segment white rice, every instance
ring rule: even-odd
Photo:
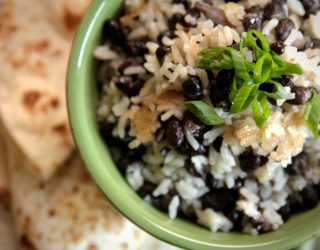
[[[203,89],[203,100],[210,101],[210,81],[205,70],[197,68],[199,60],[198,54],[201,50],[214,47],[226,47],[240,42],[240,38],[246,35],[242,22],[246,13],[244,9],[255,5],[266,6],[271,0],[245,0],[238,3],[219,1],[214,1],[224,13],[232,27],[215,24],[212,20],[208,20],[202,13],[199,20],[188,13],[183,20],[193,26],[186,29],[178,23],[174,38],[163,37],[161,42],[172,50],[164,56],[162,65],[157,58],[156,52],[160,45],[157,41],[158,34],[168,29],[167,20],[176,13],[187,14],[184,4],[173,4],[169,1],[154,0],[146,2],[139,0],[127,0],[125,7],[132,12],[141,12],[136,18],[130,19],[127,25],[130,30],[128,40],[137,40],[148,36],[149,40],[146,44],[148,52],[144,57],[145,61],[142,65],[126,67],[123,73],[127,76],[140,77],[146,81],[139,95],[128,98],[117,88],[114,76],[105,74],[111,70],[116,71],[128,56],[107,43],[96,48],[93,53],[96,58],[104,62],[99,73],[99,77],[103,83],[97,114],[99,122],[107,121],[113,125],[112,136],[123,139],[128,135],[134,139],[128,144],[131,150],[143,145],[148,151],[142,156],[142,160],[131,163],[126,170],[126,178],[130,186],[136,191],[143,189],[144,183],[152,183],[156,188],[144,198],[151,203],[153,198],[160,199],[171,194],[172,189],[177,192],[171,199],[168,208],[169,219],[175,219],[180,211],[190,209],[196,213],[198,223],[214,231],[230,231],[234,225],[222,212],[203,207],[202,196],[211,194],[216,188],[235,189],[240,179],[245,182],[239,190],[239,196],[233,209],[244,214],[242,223],[243,231],[254,235],[259,233],[251,221],[267,223],[276,231],[284,222],[278,210],[285,205],[289,197],[296,196],[297,201],[303,198],[298,194],[309,184],[319,185],[320,179],[319,161],[320,157],[320,140],[314,140],[306,126],[297,121],[303,112],[303,107],[297,106],[288,107],[283,103],[295,97],[288,86],[284,88],[288,95],[287,99],[277,100],[277,106],[272,106],[270,116],[264,127],[260,130],[256,125],[249,109],[240,114],[230,115],[221,108],[215,108],[216,112],[225,122],[225,126],[212,126],[203,135],[203,139],[191,133],[185,133],[184,143],[188,144],[194,152],[184,155],[169,147],[167,140],[157,144],[153,139],[141,140],[137,126],[135,128],[137,114],[147,104],[150,112],[142,116],[143,136],[150,131],[154,135],[161,123],[165,124],[173,117],[181,121],[184,116],[185,108],[182,101],[164,99],[164,103],[159,104],[156,98],[171,91],[181,92],[181,85],[190,75],[200,77]],[[320,49],[298,50],[296,46],[303,46],[306,39],[305,34],[314,39],[320,39],[320,11],[304,20],[306,11],[299,0],[288,0],[284,7],[290,19],[294,21],[296,28],[292,30],[284,42],[286,51],[280,56],[284,61],[300,64],[304,71],[303,75],[294,77],[294,85],[320,90]],[[250,173],[241,170],[239,157],[247,148],[251,148],[254,153],[269,158],[266,163]],[[290,176],[286,169],[292,163],[292,159],[303,150],[310,155],[310,170],[302,176]],[[263,22],[262,33],[266,35],[270,44],[277,39],[276,28],[280,21],[274,18]],[[191,161],[198,176],[191,175],[185,165],[187,159]],[[244,49],[246,59],[252,63],[255,59],[252,52]],[[204,176],[210,173],[216,181],[210,187]],[[208,153],[201,155],[196,152],[202,145],[208,149]],[[216,149],[215,141],[222,138],[222,146]],[[154,125],[151,124],[154,117],[148,117],[156,114]],[[189,0],[193,5],[197,0]]]

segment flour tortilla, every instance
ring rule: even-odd
[[[67,65],[73,34],[90,0],[60,0],[56,1],[46,0],[22,0],[8,1],[0,1],[0,61],[2,62],[0,70],[0,113],[5,127],[22,152],[31,163],[30,168],[44,179],[48,179],[56,170],[70,155],[74,147],[70,132],[67,116],[65,94],[65,82]]]
[[[25,163],[15,157],[10,158],[10,178],[13,206],[13,212],[15,219],[21,245],[24,249],[47,250],[124,250],[135,250],[139,249],[146,235],[143,231],[139,229],[117,212],[103,196],[87,174],[79,157],[75,155],[47,182],[42,182],[40,178],[29,171],[24,167]]]
[[[3,134],[4,130],[0,119],[0,207],[2,204],[2,206],[8,210],[9,210],[10,204],[10,194],[9,185],[6,167],[7,157],[7,151],[5,143],[5,139]]]

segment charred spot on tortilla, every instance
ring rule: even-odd
[[[20,243],[23,248],[29,250],[36,250],[36,248],[33,244],[29,238],[26,234],[24,234],[20,236]]]
[[[11,63],[12,68],[17,69],[21,68],[24,64],[24,61],[20,59],[16,58],[10,58],[9,61],[10,65]],[[0,28],[1,30],[1,26]],[[1,32],[0,34],[1,36]]]
[[[75,194],[79,192],[79,187],[78,186],[74,186],[72,190],[73,194],[74,192]]]
[[[32,109],[41,97],[41,93],[37,91],[30,91],[26,93],[25,93],[23,97],[23,102],[26,108],[31,109]]]
[[[56,215],[56,211],[54,209],[50,209],[48,212],[48,216],[50,217],[54,217]]]
[[[51,106],[54,108],[58,108],[60,104],[58,99],[56,98],[52,98],[50,102]]]
[[[55,132],[63,135],[67,135],[68,131],[68,129],[66,125],[67,124],[60,124],[55,126],[51,129]]]
[[[0,2],[0,37],[3,37],[8,36],[17,31],[17,26],[12,23],[12,3],[7,2],[7,3]]]
[[[76,27],[77,27],[80,22],[81,18],[81,15],[73,13],[67,8],[64,8],[63,14],[62,19],[63,17],[63,22],[66,28],[70,31],[74,31]]]
[[[61,57],[62,52],[61,49],[57,48],[55,48],[55,50],[54,48],[52,52],[53,56],[59,57],[60,55]]]
[[[46,39],[41,40],[36,42],[27,42],[24,47],[24,49],[25,53],[36,52],[42,52],[46,50],[50,47],[50,42]]]
[[[2,192],[0,189],[0,204],[2,204],[7,211],[10,211],[11,207],[11,196],[10,192]]]
[[[98,247],[94,244],[93,243],[89,245],[87,249],[88,250],[98,250]]]
[[[43,190],[45,187],[45,183],[44,182],[40,182],[38,186],[39,188],[39,189]]]

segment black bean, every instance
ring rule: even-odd
[[[122,174],[125,174],[128,167],[132,162],[133,164],[133,160],[129,157],[120,157],[120,158],[116,164],[118,168]]]
[[[202,2],[204,2],[210,5],[212,5],[212,3],[213,5],[212,0],[202,0]]]
[[[281,85],[285,87],[291,87],[289,88],[293,87],[293,83],[294,85],[293,80],[295,78],[291,75],[281,75],[283,76],[279,79],[278,80]]]
[[[229,111],[230,107],[231,109],[231,104],[228,98],[228,96],[229,96],[227,92],[217,88],[217,85],[215,80],[213,80],[212,82],[211,80],[210,94],[210,98],[211,102],[214,107],[221,108],[225,111]]]
[[[132,76],[127,76],[123,75],[118,77],[117,77],[115,81],[115,84],[119,90],[120,90],[125,94],[130,97],[138,95],[140,91],[144,84],[144,82],[140,79],[134,79],[134,77]]]
[[[270,223],[263,221],[253,221],[252,223],[253,227],[257,230],[259,234],[266,233],[272,231],[273,229],[272,225]]]
[[[215,178],[214,177],[211,173],[208,173],[206,177],[206,180],[205,180],[207,187],[211,190],[218,189],[219,187],[219,180],[218,180]]]
[[[319,12],[320,6],[319,1],[315,0],[300,0],[300,1],[303,5],[306,12],[306,15],[309,16],[311,14],[316,14],[318,10]]]
[[[290,175],[295,175],[299,176],[304,175],[309,171],[311,167],[310,164],[309,155],[305,152],[303,151],[298,155],[292,158],[292,163],[285,168],[285,171]]]
[[[183,15],[179,13],[175,13],[170,19],[168,23],[168,27],[169,25],[170,30],[172,30],[172,31],[176,29],[176,25],[179,24],[183,26],[187,25],[185,24],[184,15]]]
[[[251,6],[248,10],[247,8],[246,13],[248,13],[257,14],[261,19],[263,18],[263,14],[264,10],[258,5],[253,5],[255,6]]]
[[[239,155],[240,166],[243,171],[247,172],[251,172],[255,170],[259,167],[267,163],[268,162],[268,158],[260,155],[255,155],[252,149],[251,148],[247,148],[241,155]]]
[[[168,212],[169,205],[172,199],[172,196],[170,195],[163,195],[165,196],[161,197],[160,209],[165,212]]]
[[[302,190],[301,194],[303,199],[303,204],[305,208],[310,209],[315,207],[316,206],[317,206],[319,199],[316,188],[312,185],[308,185]]]
[[[182,214],[182,217],[194,223],[196,220],[197,222],[197,216],[195,212],[193,207],[191,206],[189,206],[189,207],[183,210],[181,216]]]
[[[162,148],[160,152],[162,156],[166,156],[170,151],[170,148],[169,147],[166,147]]]
[[[279,40],[271,44],[271,50],[275,52],[276,54],[280,55],[284,53],[285,51],[285,46],[283,42]]]
[[[293,21],[292,20],[288,18],[284,18],[279,21],[279,23],[276,28],[277,38],[277,39],[281,41],[285,41],[293,29],[295,29],[295,25]]]
[[[279,1],[273,1],[267,5],[264,11],[264,18],[267,19],[273,19],[271,18],[279,19],[279,20],[285,17],[286,17],[286,13],[282,3]]]
[[[189,76],[187,80],[182,83],[182,87],[184,94],[185,98],[188,100],[196,100],[201,99],[203,90],[202,88],[202,84],[200,78],[196,76]]]
[[[125,60],[124,60],[122,64],[118,67],[118,73],[119,71],[120,75],[123,75],[125,70],[126,69],[132,66],[138,66],[140,65],[136,60],[132,59],[127,59]]]
[[[166,138],[170,146],[174,147],[175,148],[181,146],[184,140],[184,136],[185,137],[181,123],[178,119],[174,118],[171,118],[168,123],[166,131]]]
[[[231,212],[227,213],[227,215],[226,215],[229,220],[233,223],[233,227],[232,229],[236,231],[242,231],[242,225],[243,213],[236,210],[232,210]]]
[[[171,51],[171,47],[169,46],[163,46],[161,45],[156,51],[156,56],[161,66],[163,64],[165,56]]]
[[[240,178],[236,178],[234,184],[233,189],[239,190],[243,185],[244,184],[244,180]]]
[[[181,154],[188,156],[199,155],[199,154],[203,155],[207,155],[208,153],[208,148],[202,144],[200,142],[199,144],[199,148],[196,150],[191,146],[187,140],[184,140],[182,144],[177,149],[176,147],[176,151],[180,153]]]
[[[200,11],[199,10],[195,8],[191,8],[188,12],[188,14],[197,19],[199,19],[201,15]]]
[[[189,157],[185,162],[184,166],[189,173],[190,174],[193,176],[198,176],[202,173],[199,173],[194,164]]]
[[[104,120],[99,122],[99,127],[100,133],[103,138],[108,144],[112,143],[112,142],[114,138],[112,134],[112,131],[115,125],[107,122],[108,121]],[[109,145],[112,146],[116,146],[114,145]]]
[[[173,0],[172,3],[173,4],[180,4],[184,5],[185,9],[188,9],[189,7],[189,5],[188,0]]]
[[[210,70],[206,70],[207,76],[209,81],[213,80],[214,78],[214,73]]]
[[[320,40],[318,39],[312,39],[313,44],[312,48],[316,48],[320,49]]]
[[[183,127],[185,132],[188,133],[192,134],[195,136],[199,136],[202,129],[203,130],[205,127],[205,125],[196,117],[190,112],[186,112],[182,121],[182,125]]]
[[[133,56],[142,56],[148,53],[148,49],[146,45],[146,41],[142,40],[135,40],[131,41],[127,41],[127,43],[125,45],[125,49],[126,53],[127,53]]]
[[[197,150],[193,150],[195,151],[191,154],[193,155],[197,154],[206,155],[208,154],[208,147],[204,146],[203,144],[199,143],[199,148]]]
[[[303,46],[298,48],[298,50],[303,51],[307,49],[315,47],[314,46],[314,40],[309,37],[305,37],[304,39],[304,43]]]
[[[235,202],[236,202],[239,196],[238,192],[235,191],[231,189],[224,188],[220,188],[220,189],[213,190],[210,192],[201,197],[201,201],[204,209],[207,208],[211,208],[217,211],[221,211],[226,212],[233,210],[235,206]]]
[[[290,217],[291,211],[290,202],[291,201],[287,200],[285,205],[281,207],[278,211],[278,212],[281,216],[283,220],[283,221],[287,221]]]
[[[270,93],[274,93],[276,90],[274,84],[266,82],[264,83],[263,83],[259,86],[259,90],[262,91],[264,91]]]
[[[291,213],[297,213],[302,211],[305,210],[305,209],[302,202],[303,202],[301,195],[301,194],[294,192],[289,197],[290,207]]]
[[[104,24],[103,29],[103,33],[105,37],[111,41],[115,45],[123,45],[126,40],[126,37],[123,26],[119,20],[109,20]]]
[[[231,103],[229,101],[229,95],[234,77],[234,70],[221,70],[218,74],[216,80],[212,80],[211,82],[210,93],[210,98],[211,102],[214,107],[219,107],[227,110],[231,107]]]
[[[191,158],[188,158],[185,163],[185,167],[189,173],[193,176],[199,177],[203,179],[204,180],[206,180],[208,173],[209,175],[210,170],[208,166],[204,166],[200,169],[198,169],[196,168],[194,163],[191,160]]]
[[[243,19],[243,25],[246,31],[254,29],[257,30],[261,30],[262,28],[262,18],[257,14],[253,13],[249,13],[245,15]]]
[[[171,189],[167,194],[160,197],[161,203],[160,202],[160,206],[159,208],[163,211],[168,212],[169,205],[172,200],[173,197],[178,194],[176,190],[177,189]],[[180,207],[177,209],[179,210],[178,213],[180,213]]]
[[[262,91],[264,91],[270,93],[274,93],[276,92],[276,88],[274,84],[266,82],[264,83],[263,83],[259,86],[259,90]],[[268,98],[268,101],[272,104],[276,106],[277,105],[276,100],[272,98]]]
[[[176,36],[174,32],[170,30],[169,30],[162,32],[158,35],[157,40],[159,44],[162,44],[162,40],[164,37],[168,37],[170,39],[174,39]]]
[[[316,186],[317,193],[320,200],[320,184],[319,182]]]
[[[142,187],[140,187],[140,188],[137,192],[140,197],[144,198],[148,195],[152,195],[152,194],[156,187],[157,186],[149,182],[145,181]]]
[[[213,146],[217,152],[221,152],[220,151],[222,145],[223,139],[223,137],[219,136],[219,138],[218,136],[214,142],[213,141]]]
[[[311,99],[312,95],[312,91],[308,88],[303,87],[299,86],[293,86],[291,89],[291,93],[292,91],[295,95],[295,98],[287,101],[289,104],[296,105],[302,105],[306,103]]]

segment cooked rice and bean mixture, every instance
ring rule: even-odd
[[[239,231],[255,235],[278,229],[294,213],[313,208],[318,204],[320,193],[320,143],[318,137],[318,126],[320,119],[320,7],[318,0],[254,0],[232,1],[212,0],[127,0],[122,14],[119,18],[107,21],[103,28],[103,44],[95,49],[94,55],[99,61],[99,104],[97,115],[102,136],[110,147],[117,165],[129,184],[145,201],[166,212],[172,220],[179,217],[207,227],[213,231]]]

